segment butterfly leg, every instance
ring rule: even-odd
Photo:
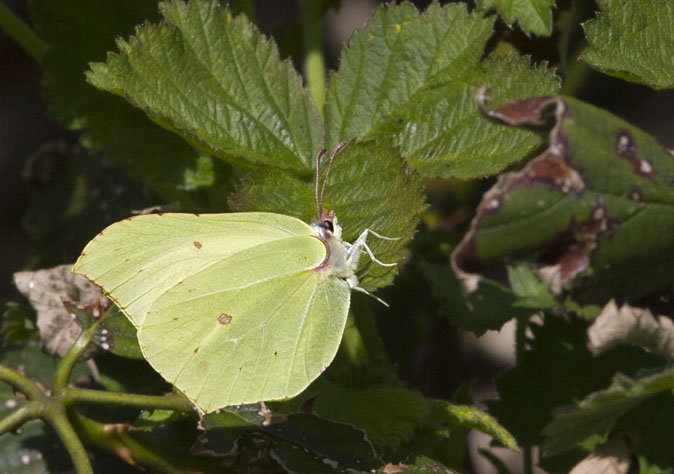
[[[375,295],[364,289],[358,286],[359,282],[356,276],[354,275],[349,278],[346,281],[349,286],[352,290],[358,291],[367,295],[373,298],[388,308],[390,306],[383,300]]]
[[[366,242],[368,234],[370,233],[379,238],[386,240],[397,240],[400,238],[392,238],[383,236],[370,229],[365,229],[355,241],[347,247],[347,262],[354,268],[360,254],[361,250],[365,250],[373,262],[386,267],[391,267],[397,265],[396,263],[386,263],[382,262],[376,258]]]

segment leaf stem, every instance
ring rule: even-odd
[[[67,450],[77,474],[93,474],[92,468],[84,447],[73,427],[68,419],[64,406],[58,402],[53,402],[43,408],[44,417],[56,431],[61,441]]]
[[[102,317],[94,321],[90,327],[83,331],[73,345],[62,359],[57,368],[52,385],[52,393],[55,395],[66,388],[68,382],[73,368],[84,353],[91,342],[93,336],[100,323],[105,318]]]
[[[39,387],[28,379],[14,370],[4,366],[0,366],[0,381],[5,382],[9,384],[27,396],[29,400],[41,400],[45,395]]]
[[[312,98],[317,109],[320,115],[323,116],[323,108],[326,90],[325,63],[322,50],[321,34],[320,29],[321,22],[320,13],[324,2],[313,0],[300,0],[300,17],[301,21],[304,53],[304,67],[307,84]]]
[[[97,390],[78,388],[66,388],[64,391],[64,403],[68,405],[80,403],[107,404],[121,406],[125,406],[148,409],[163,409],[181,412],[193,412],[194,408],[187,398],[180,396],[161,396],[108,392]]]
[[[47,44],[38,37],[32,29],[31,29],[4,5],[0,4],[0,27],[32,57],[41,65],[45,54],[48,48]]]
[[[84,436],[88,443],[106,451],[118,457],[131,465],[141,464],[155,471],[167,473],[205,472],[217,472],[211,464],[209,469],[202,469],[204,462],[209,465],[210,461],[194,459],[194,457],[185,458],[181,455],[170,452],[165,445],[152,445],[151,440],[148,446],[136,439],[127,432],[128,426],[123,424],[104,424],[90,419],[78,413],[73,413],[72,418],[74,426]],[[186,464],[193,465],[192,469],[184,470],[174,466],[177,464]]]
[[[31,401],[18,408],[5,417],[0,420],[0,435],[16,429],[28,421],[41,417],[42,413],[42,403],[40,402]]]

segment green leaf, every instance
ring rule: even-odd
[[[15,302],[6,302],[5,309],[0,318],[0,332],[2,335],[2,345],[22,344],[30,340],[39,339],[39,334],[36,325],[36,312],[28,305]]]
[[[314,413],[327,419],[352,425],[364,430],[378,452],[388,449],[394,452],[401,444],[410,440],[414,434],[414,430],[420,423],[421,419],[428,414],[428,407],[425,398],[415,391],[404,389],[375,388],[363,390],[355,390],[336,388],[321,391],[312,404]]]
[[[539,93],[550,93],[559,86],[554,74],[544,67],[531,68],[527,59],[508,56],[480,62],[485,44],[492,32],[492,21],[467,12],[465,5],[457,3],[443,6],[433,3],[424,14],[419,14],[411,4],[377,8],[365,30],[356,32],[343,52],[338,71],[331,76],[325,107],[326,141],[329,148],[340,141],[354,138],[393,137],[412,167],[426,177],[475,177],[493,173],[520,159],[540,145],[540,137],[529,131],[514,132],[481,117],[474,102],[477,87],[486,83],[493,86],[503,98],[525,97]]]
[[[575,446],[595,434],[603,436],[607,435],[620,417],[648,398],[661,392],[670,391],[674,388],[674,369],[669,368],[652,375],[635,379],[626,376],[619,373],[615,376],[611,385],[608,389],[595,392],[589,395],[576,406],[559,409],[555,414],[554,419],[547,425],[543,431],[545,438],[542,448],[544,455],[553,455]],[[670,406],[673,399],[670,392],[668,394]]]
[[[286,470],[292,472],[302,472],[333,473],[336,462],[339,467],[367,471],[374,468],[381,463],[374,458],[374,451],[362,431],[348,425],[329,421],[313,415],[303,414],[294,414],[286,416],[274,415],[268,412],[263,416],[258,413],[256,406],[247,405],[236,409],[223,409],[221,413],[205,415],[204,422],[207,431],[202,442],[203,446],[217,453],[234,453],[242,438],[262,439],[257,445],[267,447],[272,457]]]
[[[555,294],[569,289],[580,301],[604,302],[617,293],[626,299],[635,299],[666,286],[674,281],[670,263],[674,258],[674,160],[654,138],[605,111],[570,98],[543,97],[510,103],[487,113],[514,125],[529,123],[541,125],[545,111],[554,106],[557,122],[550,135],[550,147],[519,172],[502,175],[495,186],[485,193],[469,232],[452,254],[453,265],[469,292],[479,287],[481,275],[502,275],[506,263],[526,262]]]
[[[437,265],[426,262],[420,262],[420,266],[427,281],[432,291],[433,297],[439,302],[441,311],[455,324],[463,329],[468,330],[480,335],[489,329],[498,330],[501,326],[514,317],[529,316],[538,309],[554,306],[554,300],[550,300],[548,296],[542,296],[550,293],[538,293],[540,285],[525,281],[522,277],[523,270],[532,273],[529,269],[510,270],[512,276],[510,280],[515,287],[522,286],[521,291],[528,291],[520,298],[516,293],[493,281],[485,279],[475,293],[465,295],[461,287],[461,283],[452,269],[447,266]]]
[[[133,177],[141,179],[150,187],[168,201],[180,199],[186,207],[195,207],[194,198],[200,198],[200,193],[186,193],[183,189],[189,187],[189,173],[199,168],[200,160],[214,160],[200,154],[181,138],[152,123],[142,111],[135,109],[122,99],[96,89],[86,82],[84,74],[89,62],[104,60],[107,51],[113,48],[115,36],[132,34],[135,25],[158,18],[156,0],[94,0],[83,3],[76,0],[37,0],[30,3],[32,19],[40,36],[50,44],[43,63],[45,79],[45,96],[48,101],[50,113],[64,122],[71,129],[86,129],[81,141],[88,146],[106,150],[108,159],[117,164],[124,164]],[[213,163],[214,169],[213,175],[221,181],[225,171],[222,163]]]
[[[597,0],[601,11],[596,19],[591,20],[584,24],[585,32],[590,45],[583,53],[580,58],[595,68],[607,74],[630,81],[642,83],[655,89],[674,88],[674,3],[661,0]]]
[[[543,427],[549,423],[555,408],[570,404],[591,392],[606,387],[617,370],[629,375],[648,367],[661,367],[663,361],[638,349],[625,347],[594,358],[587,348],[586,336],[587,322],[572,316],[567,319],[546,314],[542,324],[530,323],[525,330],[533,335],[522,342],[525,349],[518,358],[518,365],[496,380],[500,400],[488,402],[489,412],[513,434],[521,445],[535,445],[541,443]]]
[[[282,62],[274,43],[267,40],[242,15],[234,18],[228,10],[220,7],[215,1],[194,0],[186,4],[179,0],[161,3],[160,8],[165,21],[157,25],[147,24],[137,29],[129,41],[118,40],[119,53],[109,55],[106,63],[93,63],[87,77],[98,88],[119,94],[144,111],[156,122],[186,138],[190,142],[216,156],[241,164],[270,166],[303,171],[311,168],[315,154],[320,146],[322,130],[320,118],[302,85],[300,78],[288,61]]]
[[[50,142],[42,147],[28,159],[23,175],[31,183],[32,193],[30,204],[23,218],[23,224],[32,239],[30,268],[38,268],[54,266],[77,258],[81,249],[90,238],[110,223],[128,216],[132,210],[147,207],[146,193],[141,183],[127,178],[121,170],[115,169],[98,154],[79,146],[69,147],[64,142]]]
[[[20,433],[14,434],[5,433],[0,439],[0,471],[15,474],[49,474],[55,471],[65,472],[72,467],[72,462],[64,450],[57,436],[42,420],[32,420],[22,425]]]
[[[425,207],[419,175],[410,172],[404,164],[397,149],[386,142],[373,142],[348,144],[336,157],[325,192],[324,208],[335,211],[343,232],[342,239],[352,243],[367,227],[386,237],[399,237],[395,242],[369,237],[368,243],[374,255],[383,262],[401,262],[404,250],[414,234],[419,218]],[[243,185],[230,199],[230,204],[235,210],[248,211],[258,210],[288,214],[309,222],[315,215],[314,186],[282,172],[263,172],[253,174],[243,181]],[[387,268],[372,263],[369,258],[361,257],[357,272],[362,287],[369,291],[391,283],[397,271],[396,267]]]
[[[123,357],[134,359],[142,359],[143,355],[138,344],[136,329],[118,307],[114,305],[108,309],[108,314],[98,330],[94,340],[99,346],[113,354]]]
[[[531,33],[541,36],[549,36],[552,32],[552,16],[551,9],[555,4],[555,0],[477,0],[477,6],[482,9],[497,8],[505,21],[511,26],[517,21],[522,29],[527,33]]]

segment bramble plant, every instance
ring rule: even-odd
[[[40,182],[25,220],[33,238],[30,271],[14,273],[14,283],[26,299],[5,303],[0,354],[0,472],[104,472],[112,457],[155,472],[476,472],[479,458],[501,472],[601,472],[608,465],[620,472],[674,472],[674,371],[674,304],[674,154],[647,132],[581,99],[580,89],[593,77],[610,76],[658,90],[674,88],[674,3],[664,0],[597,0],[597,13],[589,2],[542,0],[401,3],[376,6],[366,24],[352,34],[332,71],[321,44],[321,18],[341,3],[335,0],[299,0],[299,25],[267,37],[258,30],[252,1],[174,0],[32,0],[32,30],[0,4],[0,27],[41,65],[49,113],[67,129],[79,131],[77,143],[48,144],[31,157],[26,173]],[[497,397],[478,409],[452,339],[443,323],[480,336],[515,319],[515,365],[496,378]],[[494,446],[468,458],[468,434],[475,429],[492,437]],[[503,463],[504,447],[519,454],[520,467]],[[325,182],[324,203],[317,205],[319,175]],[[40,164],[56,160],[59,164],[44,177]],[[336,150],[331,167],[316,155]]]

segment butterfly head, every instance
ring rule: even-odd
[[[320,215],[312,222],[312,226],[318,231],[322,239],[327,240],[333,237],[341,238],[342,228],[338,225],[338,221],[334,210],[328,213],[321,209]]]

